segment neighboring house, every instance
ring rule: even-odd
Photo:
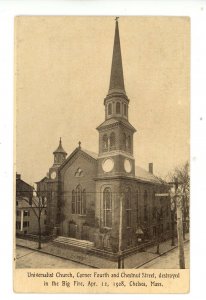
[[[22,180],[20,174],[17,174],[16,177],[16,234],[38,234],[38,220],[36,215],[35,214],[34,209],[38,215],[38,208],[33,204],[38,202],[36,199],[38,198],[33,196],[33,187]],[[41,220],[41,227],[42,233],[45,232],[45,229],[47,213],[46,207],[42,209]]]
[[[48,208],[48,223],[47,229],[50,233],[57,227],[60,235],[94,242],[97,248],[115,252],[119,249],[124,250],[131,247],[135,247],[141,239],[146,240],[155,239],[158,234],[165,238],[169,238],[171,222],[169,197],[159,197],[154,195],[168,192],[169,186],[158,179],[153,173],[153,166],[150,162],[148,172],[136,166],[133,154],[133,135],[137,130],[129,123],[129,100],[125,91],[119,34],[118,22],[116,22],[114,45],[109,91],[104,101],[105,111],[105,120],[97,128],[99,135],[99,154],[94,153],[82,148],[80,141],[78,146],[67,158],[67,152],[63,149],[61,138],[58,147],[54,153],[54,164],[49,170],[49,175],[37,183],[37,190],[47,192]]]

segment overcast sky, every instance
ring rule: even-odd
[[[103,101],[108,92],[112,55],[115,24],[113,17],[17,17],[16,22],[16,52],[15,56],[16,76],[15,84],[16,96],[16,139],[17,143],[16,152],[16,171],[22,174],[22,178],[31,184],[45,176],[53,162],[53,151],[57,148],[60,135],[65,149],[69,155],[78,145],[78,141],[82,141],[82,147],[98,153],[98,133],[95,128],[104,120],[104,110]],[[164,176],[170,170],[189,159],[189,101],[190,27],[189,18],[175,17],[120,17],[119,22],[120,36],[126,92],[130,100],[129,111],[129,121],[137,130],[134,136],[134,155],[137,165],[147,169],[149,161],[154,163],[154,172],[158,175]]]

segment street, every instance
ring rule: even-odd
[[[30,249],[17,246],[16,249],[16,268],[91,268],[91,267],[78,263],[61,258],[47,254],[41,253],[37,251],[34,251]]]
[[[176,248],[158,257],[142,266],[141,268],[152,269],[162,269],[160,268],[169,269],[178,269],[179,267],[178,248]],[[189,242],[188,242],[184,244],[185,260],[185,267],[188,268],[189,268]]]

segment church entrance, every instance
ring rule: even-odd
[[[84,223],[82,227],[82,231],[81,238],[83,240],[89,240],[89,228],[88,224]]]
[[[77,226],[75,222],[74,221],[70,221],[68,227],[68,236],[72,238],[76,238],[77,234]]]

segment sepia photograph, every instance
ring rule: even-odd
[[[15,175],[16,185],[14,217],[15,222],[14,243],[15,269],[67,269],[175,269],[189,269],[190,255],[190,17],[181,17],[81,16],[16,16],[15,21],[15,132],[16,137],[15,162]]]

